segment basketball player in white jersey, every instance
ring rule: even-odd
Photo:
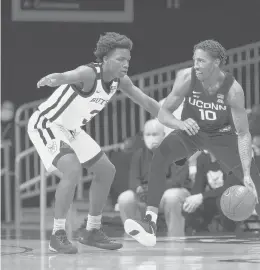
[[[56,73],[45,76],[38,82],[37,87],[47,86],[54,87],[59,86],[49,98],[39,106],[38,110],[31,116],[28,126],[28,133],[45,167],[49,171],[59,170],[62,174],[62,179],[57,188],[55,196],[55,212],[53,232],[50,240],[49,249],[54,252],[65,253],[77,253],[77,249],[67,238],[65,227],[66,217],[74,195],[76,186],[82,174],[82,167],[87,168],[95,174],[95,178],[92,182],[90,190],[90,206],[86,229],[81,232],[79,242],[83,244],[111,250],[122,248],[122,244],[108,238],[101,228],[101,217],[103,208],[106,202],[115,173],[115,168],[100,147],[81,127],[102,110],[116,92],[118,88],[135,102],[151,113],[155,118],[159,110],[159,103],[143,93],[138,87],[134,86],[127,74],[132,46],[132,41],[125,36],[117,33],[109,32],[102,36],[97,43],[97,47],[94,53],[97,58],[97,62],[81,66],[73,70],[62,73]]]

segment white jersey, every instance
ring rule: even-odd
[[[38,121],[36,122],[35,127],[39,129],[44,128],[48,128],[53,122],[64,127],[69,130],[73,130],[85,124],[89,121],[104,108],[109,101],[116,92],[119,85],[119,79],[115,79],[110,83],[109,90],[106,86],[102,79],[102,63],[92,63],[87,66],[90,66],[95,71],[96,75],[95,83],[89,92],[84,92],[82,89],[82,85],[62,85],[54,91],[54,93],[44,102],[38,107],[40,112]]]

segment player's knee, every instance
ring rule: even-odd
[[[134,204],[136,200],[135,193],[131,190],[127,190],[123,192],[119,195],[118,200],[119,208],[125,207],[126,206]]]
[[[174,188],[166,190],[163,196],[164,206],[168,208],[182,209],[182,205],[185,199],[189,194],[185,189]]]
[[[109,159],[104,153],[103,156],[89,169],[92,171],[96,174],[99,174],[106,175],[107,180],[108,178],[113,180],[116,172],[116,169],[112,162]]]
[[[82,167],[77,157],[73,154],[69,154],[62,157],[60,159],[57,163],[57,168],[62,172],[63,176],[63,181],[66,181],[72,184],[75,183],[77,183],[80,179],[82,175]]]
[[[108,168],[109,171],[112,176],[112,178],[113,180],[116,173],[116,169],[114,165],[110,162]]]

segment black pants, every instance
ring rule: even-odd
[[[234,232],[236,228],[236,222],[233,221],[229,219],[225,216],[223,215],[220,206],[220,199],[218,198],[207,198],[203,203],[196,211],[192,213],[188,213],[184,212],[183,213],[185,217],[185,221],[186,227],[190,227],[198,232],[203,231],[207,231],[209,225],[212,221],[215,216],[219,215],[220,223],[226,232]]]
[[[171,133],[167,136],[156,150],[153,157],[149,177],[148,200],[148,205],[151,206],[158,207],[164,191],[165,181],[166,183],[165,177],[168,166],[172,163],[187,157],[189,157],[199,150],[209,150],[216,158],[225,172],[229,172],[232,171],[237,178],[237,182],[230,183],[230,181],[225,182],[224,186],[213,191],[218,193],[219,198],[225,190],[231,185],[243,183],[243,172],[238,149],[238,140],[235,134],[223,134],[216,136],[210,136],[210,135],[200,131],[195,136],[190,136],[183,131],[177,130]],[[254,160],[252,160],[251,167],[251,176],[257,191],[259,197],[260,195],[260,177],[259,172]],[[256,208],[257,213],[260,214],[260,204],[258,204]]]

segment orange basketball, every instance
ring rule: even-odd
[[[220,204],[223,214],[230,219],[236,221],[241,221],[245,220],[251,216],[253,211],[254,211],[256,204],[256,199],[254,195],[249,189],[244,186],[240,185],[236,185],[228,188],[222,195],[220,200]]]

